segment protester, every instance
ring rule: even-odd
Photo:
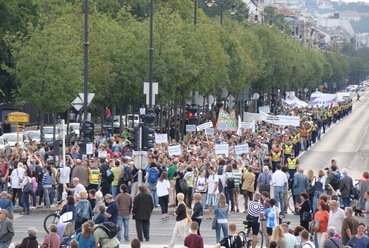
[[[248,203],[246,220],[247,220],[249,225],[252,229],[252,248],[255,248],[257,243],[257,235],[259,234],[260,226],[260,216],[262,216],[263,212],[263,205],[259,202],[261,197],[260,193],[255,193],[253,200]]]
[[[197,223],[198,224],[197,229],[197,234],[201,236],[200,229],[201,224],[203,217],[203,207],[201,199],[202,195],[199,193],[195,193],[194,196],[194,205],[192,213],[191,220]]]
[[[154,207],[153,203],[152,198],[147,192],[147,191],[146,187],[142,185],[138,187],[139,192],[136,196],[133,201],[133,207],[132,209],[133,219],[135,219],[136,229],[137,234],[138,238],[142,243],[143,240],[143,235],[148,242],[150,239],[150,223],[151,213]]]
[[[159,203],[161,208],[162,216],[162,220],[166,220],[169,218],[168,214],[169,196],[170,188],[170,184],[168,178],[168,173],[164,171],[165,172],[162,172],[156,186],[157,188],[157,194],[159,199]]]
[[[324,240],[323,248],[333,248],[342,247],[342,242],[340,238],[336,236],[336,231],[334,227],[328,227],[327,232],[328,237]]]
[[[57,227],[55,224],[51,224],[48,229],[49,233],[50,234],[46,235],[41,245],[40,244],[40,248],[60,248],[60,239],[58,235],[57,234]]]
[[[121,193],[117,195],[116,199],[115,199],[118,206],[118,220],[117,224],[121,231],[124,226],[124,237],[125,241],[129,241],[129,220],[132,208],[132,202],[133,204],[132,198],[128,193],[127,186],[123,183],[120,187],[120,191]],[[121,241],[121,232],[120,230],[117,237],[119,241],[120,239]]]
[[[88,200],[87,199],[87,194],[86,190],[81,190],[83,191],[80,191],[77,197],[78,199],[78,201],[76,205],[74,214],[75,218],[75,230],[80,233],[80,229],[83,223],[87,221],[92,219],[92,211],[91,206]]]
[[[75,236],[77,237],[73,238],[78,241],[79,245],[78,247],[81,248],[94,248],[95,246],[95,240],[93,234],[92,236],[93,229],[88,222],[84,222],[82,226],[82,231]]]
[[[203,239],[198,233],[198,231],[199,227],[197,222],[192,222],[190,226],[190,234],[186,236],[185,240],[184,241],[184,246],[188,248],[204,248],[204,243]]]
[[[214,213],[213,213],[217,221],[216,230],[216,242],[219,242],[221,239],[220,235],[221,229],[223,233],[223,237],[227,237],[228,235],[228,206],[226,203],[226,199],[224,194],[220,192],[217,204],[214,207]]]
[[[20,244],[18,243],[15,244],[15,248],[38,248],[37,233],[37,229],[33,228],[28,228],[27,233],[28,233],[28,237],[24,238]]]
[[[363,223],[359,223],[359,224],[357,227],[357,234],[352,236],[346,245],[347,246],[360,248],[361,247],[369,247],[369,238],[364,234],[365,228],[365,224]]]
[[[243,238],[237,234],[237,227],[236,223],[232,222],[231,221],[228,225],[227,229],[229,230],[229,235],[228,235],[218,242],[217,243],[214,247],[215,248],[225,247],[226,248],[239,247],[243,247],[245,243],[245,239],[244,241]]]
[[[312,219],[312,215],[311,211],[312,211],[310,202],[308,194],[304,192],[300,194],[300,196],[301,204],[297,203],[295,208],[299,210],[300,220],[300,225],[306,229],[307,230],[309,230],[309,223]]]

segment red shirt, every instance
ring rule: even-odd
[[[314,220],[319,220],[319,228],[318,232],[326,232],[327,230],[329,214],[326,210],[322,211],[317,211],[314,216]]]
[[[185,238],[184,243],[184,245],[189,248],[204,248],[203,238],[197,234],[190,234]]]

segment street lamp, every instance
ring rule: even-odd
[[[224,3],[222,2],[220,2],[220,11],[221,9],[220,16],[220,23],[222,26],[223,22],[223,9]],[[229,12],[232,16],[236,14],[237,12],[236,5],[234,4],[232,4],[230,9]],[[206,0],[206,3],[208,7],[212,7],[212,6],[216,5],[214,0]]]
[[[257,113],[257,100],[259,99],[260,95],[258,93],[254,93],[253,95],[254,105],[254,113]]]
[[[231,10],[230,8],[229,12],[233,17],[237,12],[236,5],[234,4],[231,5]]]
[[[153,54],[153,5],[153,0],[150,0],[150,37],[149,58],[149,104],[145,118],[149,127],[152,128],[154,127],[155,113],[154,115],[153,104]]]

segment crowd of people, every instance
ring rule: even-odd
[[[338,170],[337,161],[333,160],[327,170],[320,170],[316,176],[311,169],[306,175],[298,160],[299,154],[310,147],[332,123],[350,113],[351,102],[332,109],[313,109],[307,114],[295,109],[288,114],[300,115],[301,123],[299,127],[281,127],[262,122],[258,123],[257,131],[244,130],[240,136],[233,132],[217,132],[212,137],[202,132],[189,134],[182,141],[172,140],[168,143],[157,144],[147,152],[148,163],[143,165],[135,163],[134,156],[125,137],[113,136],[102,134],[95,142],[96,148],[93,156],[79,160],[81,150],[77,144],[66,149],[66,161],[60,160],[57,165],[47,147],[43,146],[39,149],[18,149],[10,158],[0,155],[0,169],[2,174],[0,207],[4,210],[11,224],[14,207],[22,207],[24,216],[30,214],[30,208],[50,208],[67,195],[61,214],[73,212],[73,229],[83,237],[83,241],[76,239],[79,243],[78,247],[91,247],[100,242],[96,233],[103,233],[97,226],[107,222],[116,224],[122,231],[104,247],[115,247],[123,240],[129,242],[129,220],[134,219],[137,235],[137,242],[150,241],[150,221],[152,210],[160,205],[163,223],[170,218],[169,207],[175,207],[176,222],[171,239],[167,241],[169,247],[174,247],[179,234],[187,247],[202,247],[197,245],[203,243],[201,236],[201,223],[204,218],[212,220],[216,246],[237,247],[237,243],[244,242],[235,229],[235,223],[228,223],[229,214],[246,213],[253,232],[252,248],[257,246],[259,229],[265,229],[264,234],[269,246],[286,247],[293,242],[302,247],[309,243],[312,247],[326,247],[326,240],[339,240],[344,244],[349,244],[353,238],[362,239],[360,235],[363,224],[347,220],[356,210],[365,213],[369,210],[366,203],[369,187],[369,174],[364,172],[364,178],[359,185],[357,206],[352,210],[352,193],[356,190],[346,169]],[[280,222],[279,216],[287,213],[288,208],[293,208],[295,214],[300,216],[300,225],[295,231],[294,240],[289,234],[289,227]],[[229,144],[229,155],[215,153],[215,144]],[[181,145],[181,155],[170,156],[167,149],[171,145]],[[237,154],[235,146],[248,143],[249,152]],[[51,226],[46,243],[52,239],[55,227]],[[339,191],[345,209],[343,214],[337,196]],[[292,192],[294,204],[289,207],[288,192]],[[12,195],[10,200],[6,189],[10,181]],[[316,232],[308,225],[315,221],[317,228]],[[314,235],[314,243],[310,243],[309,231]],[[190,222],[191,232],[186,237],[187,227]],[[239,201],[240,196],[245,200],[242,206]],[[2,239],[0,227],[0,246]]]

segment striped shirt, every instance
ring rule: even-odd
[[[254,217],[260,217],[260,215],[263,211],[263,206],[260,202],[256,201],[253,200],[248,203],[248,209],[247,207],[248,214]]]
[[[242,176],[241,172],[239,170],[235,169],[233,169],[233,172],[232,170],[234,180],[235,188],[238,188],[240,184]]]

